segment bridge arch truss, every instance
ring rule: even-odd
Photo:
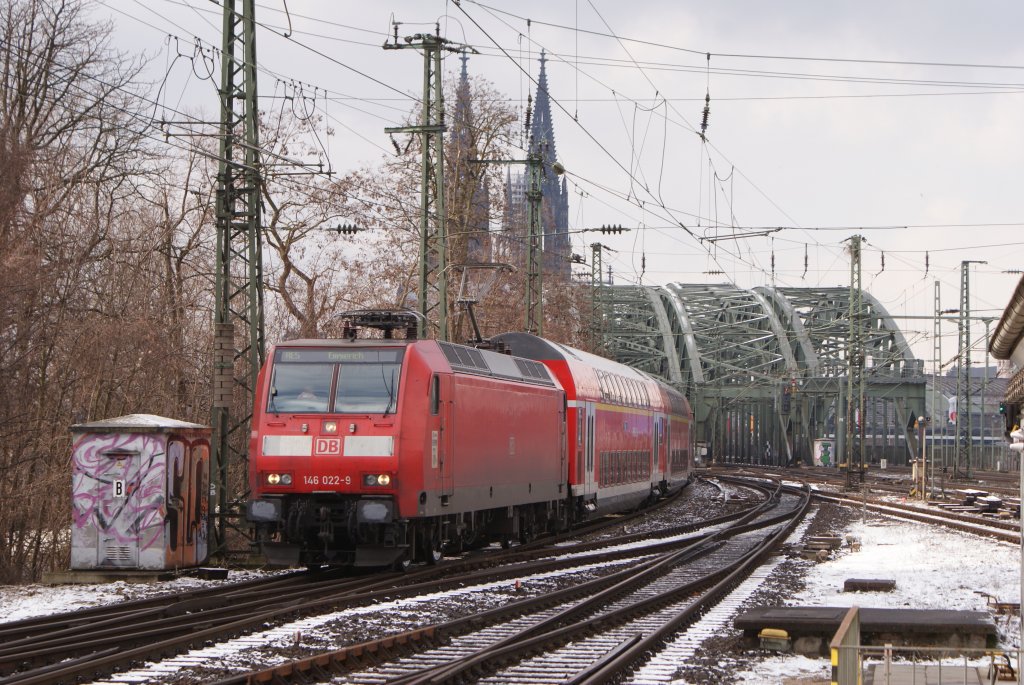
[[[598,285],[594,294],[597,316],[595,341],[604,354],[665,380],[686,394],[694,407],[697,440],[709,459],[780,465],[812,462],[815,439],[837,437],[836,428],[845,414],[843,404],[851,329],[849,288],[739,288],[730,284],[693,284],[673,283],[662,286]],[[925,382],[922,362],[915,359],[901,331],[879,301],[862,290],[864,309],[862,327],[866,405],[864,439],[872,460],[887,458],[901,464],[918,451],[911,424],[924,408]]]

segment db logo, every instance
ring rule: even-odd
[[[335,455],[340,456],[342,452],[342,439],[338,437],[328,438],[320,437],[315,439],[313,455]]]

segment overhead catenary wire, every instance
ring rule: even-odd
[[[657,230],[659,222],[656,220],[648,226],[644,226],[642,230]],[[846,230],[846,227],[823,227],[816,229],[812,227],[812,230]],[[673,223],[668,223],[663,227],[667,230],[671,230],[676,227]],[[803,228],[796,226],[788,226],[783,229],[787,231]],[[642,211],[646,208],[643,203],[635,205],[640,207]],[[895,225],[891,227],[894,230],[903,228]],[[884,227],[880,227],[876,230],[888,230]],[[738,230],[743,230],[743,227],[737,227]],[[649,274],[653,272],[648,269],[647,273]],[[408,98],[407,93],[402,96]],[[951,249],[958,249],[956,248],[948,248]]]
[[[980,68],[1024,70],[1024,65],[995,64],[925,61],[890,60],[859,58],[848,58],[782,55],[711,52],[714,56],[735,58],[752,59],[831,62],[907,66],[918,66],[964,68]],[[690,48],[653,41],[624,37],[620,37],[597,31],[581,29],[536,19],[531,19],[488,5],[478,0],[460,0],[464,2],[474,4],[517,19],[555,28],[569,30],[641,44],[703,56],[709,51]]]

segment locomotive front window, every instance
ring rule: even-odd
[[[399,363],[356,363],[339,365],[338,381],[335,396],[335,413],[392,413],[396,408],[399,375],[401,367]]]
[[[348,350],[283,348],[276,350],[267,411],[275,413],[318,413],[387,414],[395,411],[398,398],[398,383],[404,349],[396,348],[375,350],[359,349]]]
[[[276,363],[274,370],[271,393],[268,404],[268,410],[275,413],[326,413],[329,409],[334,365],[319,363]]]

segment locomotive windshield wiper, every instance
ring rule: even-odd
[[[270,390],[270,399],[268,409],[275,414],[279,413],[275,405],[274,398],[276,397],[277,393],[276,387],[272,386]]]
[[[385,387],[388,391],[389,395],[389,400],[382,415],[386,416],[389,413],[394,402],[394,379],[395,371],[393,367],[392,371],[391,384],[389,385],[384,371],[383,364],[381,364],[382,379]]]

